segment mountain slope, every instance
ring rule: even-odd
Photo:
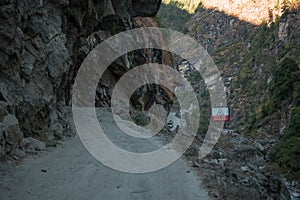
[[[213,196],[223,199],[255,199],[259,197],[268,198],[289,199],[291,194],[298,195],[300,187],[296,180],[300,178],[299,135],[299,100],[300,28],[300,13],[298,9],[298,1],[285,1],[280,4],[268,15],[259,15],[251,13],[250,5],[254,4],[263,13],[269,13],[268,1],[252,2],[248,5],[244,5],[244,1],[237,1],[233,4],[226,3],[227,1],[218,2],[210,1],[200,1],[202,2],[192,16],[186,14],[188,33],[204,46],[213,58],[223,78],[227,93],[227,99],[230,109],[231,121],[224,126],[226,130],[213,151],[204,161],[199,161],[205,165],[200,167],[206,182],[211,189]],[[170,23],[164,21],[172,18],[176,19],[179,12],[160,14],[162,25],[182,31]],[[239,14],[246,14],[249,19],[243,19]],[[281,187],[274,190],[275,181]],[[281,178],[281,174],[288,178],[288,182]],[[286,186],[290,189],[290,194],[286,191]],[[239,4],[239,9],[234,8]],[[219,5],[223,5],[221,10]],[[198,134],[203,134],[203,130]]]

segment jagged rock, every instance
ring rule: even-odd
[[[6,82],[0,82],[0,100],[2,109],[4,109],[5,105],[6,104],[11,103],[12,100],[9,94],[8,87],[5,83]]]
[[[45,143],[42,142],[36,139],[29,137],[23,139],[25,144],[25,148],[31,147],[34,148],[34,149],[39,151],[40,150],[44,150],[46,147]]]
[[[213,159],[220,159],[221,158],[221,154],[220,151],[214,150],[212,150],[209,154],[209,156]]]
[[[1,122],[0,123],[0,141],[4,141],[6,139],[6,135],[5,131],[6,131],[4,124]]]
[[[209,195],[217,199],[219,199],[219,195],[220,197],[219,192],[215,191],[214,191],[209,191]]]
[[[185,152],[184,155],[188,157],[197,156],[199,155],[199,147],[193,143],[192,144]]]
[[[135,1],[137,0],[132,0],[132,6],[134,11],[134,15],[141,16],[145,16],[150,17],[155,15],[158,10],[160,5],[161,0],[152,0],[150,4],[148,0],[143,0]]]
[[[19,149],[15,149],[9,153],[11,156],[15,156],[19,158],[25,157],[26,155],[26,154],[23,150]]]
[[[261,174],[259,174],[257,175],[259,184],[263,186],[268,186],[269,184],[268,179],[265,175]]]
[[[198,161],[197,160],[193,160],[192,163],[192,167],[200,167],[200,165]]]
[[[49,137],[48,137],[50,141],[54,139],[61,139],[61,138],[70,134],[71,134],[70,130],[70,126],[69,124],[67,115],[70,115],[69,110],[65,109],[63,105],[62,104],[58,104],[55,108],[56,109],[51,110],[50,114],[50,118],[51,122],[49,129]],[[53,138],[50,137],[53,136]]]
[[[243,178],[245,179],[241,179],[240,182],[243,186],[244,185],[249,186],[250,184],[250,182],[249,178]]]
[[[250,145],[241,145],[239,149],[237,151],[237,159],[241,160],[240,161],[240,162],[249,161],[254,161],[258,158],[262,156],[262,154],[257,150],[258,149]]]
[[[19,144],[19,143],[23,137],[23,133],[20,129],[18,119],[13,115],[9,114],[4,117],[2,122],[3,126],[3,129],[2,129],[4,133],[5,142],[13,146],[18,146]]]
[[[253,144],[255,148],[256,147],[259,151],[264,152],[265,150],[265,148],[259,143],[258,142],[254,142]]]
[[[227,161],[226,157],[225,159],[203,159],[203,162],[209,164],[214,164],[224,166]]]
[[[242,165],[241,170],[245,172],[249,171],[249,167],[247,166],[243,166]]]
[[[291,195],[293,199],[297,200],[300,199],[300,193],[295,192],[294,191]]]
[[[8,104],[11,109],[8,113],[14,113],[17,118],[22,132],[27,136],[33,136],[44,141],[62,138],[67,132],[68,126],[62,111],[60,110],[59,105],[69,105],[71,101],[71,90],[77,71],[86,55],[99,43],[110,36],[112,27],[122,31],[133,27],[132,16],[153,16],[158,10],[161,0],[149,1],[141,1],[123,0],[119,1],[103,0],[76,0],[72,1],[61,0],[38,1],[34,0],[22,1],[8,0],[0,2],[0,11],[1,15],[0,22],[0,67],[1,71],[0,84],[0,122],[8,112]],[[117,79],[115,75],[122,71],[122,76],[128,69],[123,61],[114,67],[107,76],[102,95],[98,100],[103,105],[109,105],[111,91]],[[10,134],[7,142],[17,144],[22,134],[19,130],[14,135]]]
[[[228,160],[227,158],[223,158],[221,159],[217,159],[219,165],[223,166],[224,168],[225,163],[229,161]]]

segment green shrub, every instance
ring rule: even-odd
[[[300,107],[295,107],[293,108],[292,108],[290,125],[288,130],[283,137],[280,143],[275,146],[271,154],[271,157],[272,161],[276,162],[280,167],[285,168],[288,170],[292,170],[294,174],[300,175],[300,121]]]
[[[186,33],[189,31],[187,26],[189,19],[193,16],[186,11],[179,8],[183,6],[178,3],[171,2],[171,3],[167,5],[162,3],[159,11],[158,14],[157,18],[159,18],[159,26],[161,27],[165,27],[170,28],[177,31],[181,32]]]
[[[300,76],[300,71],[297,64],[293,59],[289,58],[285,58],[275,67],[274,74],[274,82],[270,89],[271,95],[269,99],[262,105],[262,117],[266,117],[272,114],[282,107],[281,106],[283,101],[287,100],[291,102],[293,100],[297,106],[300,100],[300,80],[298,80]]]
[[[299,70],[295,73],[293,73],[293,78],[295,81],[293,85],[293,101],[295,106],[300,106],[300,70]]]

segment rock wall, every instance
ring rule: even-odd
[[[71,0],[30,0],[26,1],[12,0],[2,0],[0,4],[0,100],[1,143],[7,148],[1,148],[1,154],[13,153],[13,149],[25,147],[23,136],[35,138],[51,144],[56,140],[68,134],[68,124],[65,119],[66,110],[64,110],[64,105],[70,105],[72,85],[77,71],[84,58],[97,44],[116,32],[132,28],[132,18],[138,16],[154,16],[159,8],[160,0],[145,1],[125,0]],[[113,69],[111,74],[106,74],[104,85],[110,87],[115,79],[114,74],[118,74],[118,70],[127,68],[122,62]],[[100,97],[100,102],[105,102],[105,96]]]

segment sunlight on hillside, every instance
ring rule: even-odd
[[[214,9],[218,11],[221,11],[229,15],[235,16],[242,20],[249,22],[256,25],[260,25],[264,22],[270,22],[275,20],[277,16],[281,16],[284,9],[300,9],[300,0],[163,0],[162,2],[167,5],[171,3],[175,3],[179,8],[186,11],[191,14],[193,14],[197,8],[200,3],[204,8],[209,9]]]
[[[194,13],[198,6],[200,2],[200,0],[162,0],[162,3],[168,5],[171,3],[175,3],[177,6],[179,8],[186,11],[190,14],[194,14]]]
[[[273,21],[276,15],[280,16],[281,14],[280,10],[281,10],[279,1],[283,1],[281,0],[220,0],[203,0],[202,4],[205,8],[214,9],[224,12],[227,14],[235,16],[242,20],[258,25],[264,22],[271,21]]]

